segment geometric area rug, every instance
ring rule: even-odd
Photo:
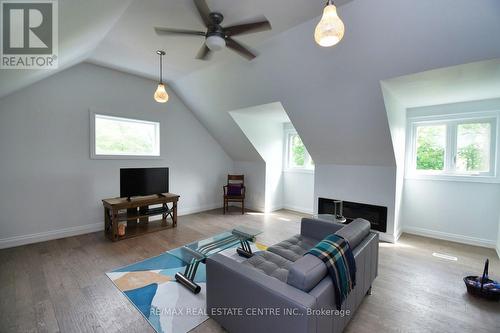
[[[136,308],[158,333],[182,333],[190,331],[208,319],[206,312],[206,275],[205,264],[200,264],[196,273],[195,282],[201,286],[200,294],[194,294],[183,286],[176,282],[175,277],[176,272],[184,272],[186,264],[177,258],[166,252],[157,256],[105,273],[108,277]],[[245,260],[236,254],[236,246],[225,250],[219,253],[235,260],[240,261]],[[266,250],[267,246],[257,243],[250,243],[253,252]]]

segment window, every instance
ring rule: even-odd
[[[287,170],[314,170],[314,163],[300,137],[295,130],[285,130],[286,138],[286,148],[285,146],[286,154],[286,159],[285,164]]]
[[[421,118],[411,118],[409,124],[409,140],[407,168],[407,175],[429,177],[443,176],[452,178],[457,177],[495,177],[496,173],[495,159],[496,155],[496,135],[497,115],[481,117],[460,118],[449,116],[429,119]]]
[[[91,136],[92,158],[137,158],[160,157],[160,123],[148,121],[117,117],[99,114],[91,113]]]

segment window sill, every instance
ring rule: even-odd
[[[295,168],[291,168],[289,169],[285,169],[284,172],[289,173],[301,173],[310,174],[314,174],[314,169],[309,169]]]
[[[91,159],[96,160],[157,160],[161,159],[161,156],[155,156],[135,155],[97,155],[91,154]]]
[[[405,179],[412,180],[440,181],[468,182],[485,183],[500,183],[499,177],[491,176],[483,176],[461,175],[453,175],[425,174],[412,174],[408,175],[405,175]]]

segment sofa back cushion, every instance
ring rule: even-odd
[[[361,243],[364,238],[370,233],[370,228],[371,226],[369,221],[359,218],[346,225],[335,233],[335,234],[344,238],[349,244],[352,250]]]

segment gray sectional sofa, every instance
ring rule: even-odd
[[[207,309],[209,316],[230,332],[285,332],[289,333],[342,332],[367,293],[371,290],[372,283],[377,275],[378,261],[378,234],[370,231],[370,224],[367,220],[358,219],[346,225],[315,219],[304,218],[301,222],[301,234],[270,247],[265,251],[257,252],[254,256],[242,262],[238,262],[226,256],[218,254],[208,258],[206,263],[207,283]],[[305,253],[323,238],[332,233],[342,236],[351,244],[357,267],[356,286],[343,304],[341,311],[336,311],[333,285],[323,262],[316,257]]]

